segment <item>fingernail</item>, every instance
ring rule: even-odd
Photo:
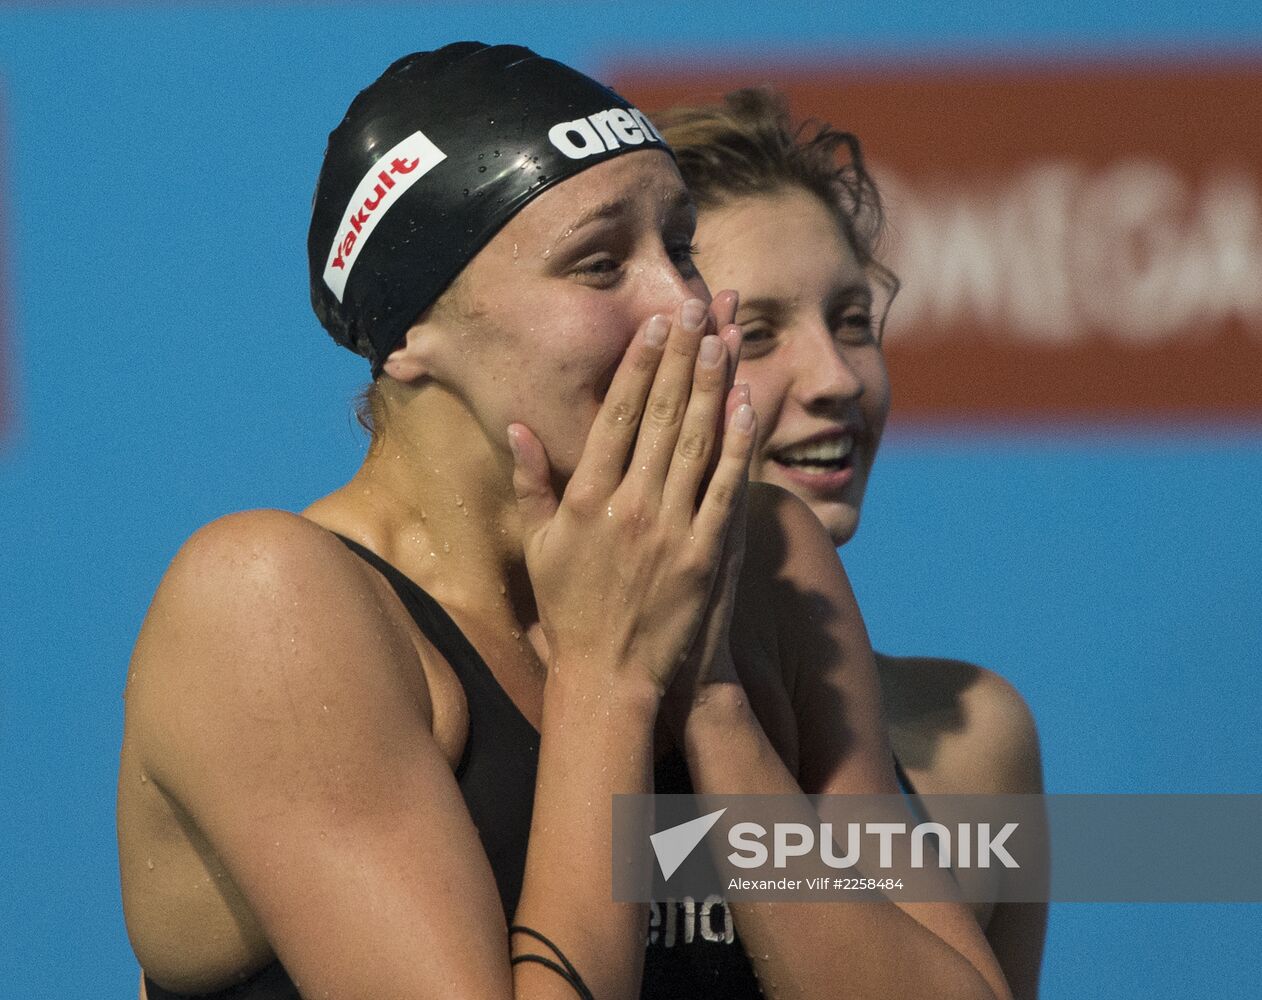
[[[652,347],[660,347],[666,342],[670,325],[670,319],[666,316],[658,314],[650,318],[644,332],[645,342]]]
[[[737,399],[743,403],[749,403],[750,399],[750,392],[749,383],[736,383],[734,387]]]
[[[754,422],[754,412],[752,406],[746,402],[738,407],[734,412],[732,420],[732,426],[736,429],[742,432],[748,432],[752,430]]]
[[[704,303],[697,299],[690,299],[684,303],[681,309],[681,321],[685,328],[694,331],[700,328],[706,314],[706,308]]]
[[[703,366],[712,367],[718,363],[722,353],[722,346],[717,337],[709,335],[702,339],[699,354],[699,360]]]
[[[507,436],[510,449],[515,461],[520,459],[519,445],[514,427],[510,425],[507,430]]]

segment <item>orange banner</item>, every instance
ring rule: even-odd
[[[934,420],[1032,418],[1259,420],[1262,409],[1262,63],[1195,63],[1150,65],[1097,65],[916,68],[904,70],[773,67],[698,72],[622,67],[609,74],[617,87],[650,113],[676,103],[705,103],[738,86],[769,82],[788,94],[795,115],[821,118],[859,135],[887,200],[890,225],[885,255],[904,283],[887,323],[887,349],[899,416]]]

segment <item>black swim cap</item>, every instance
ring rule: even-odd
[[[355,98],[342,122],[330,135],[315,194],[308,243],[312,304],[321,323],[337,342],[370,359],[375,376],[408,329],[509,219],[544,189],[613,156],[646,148],[668,149],[646,117],[613,91],[572,69],[522,47],[464,42],[400,58]]]

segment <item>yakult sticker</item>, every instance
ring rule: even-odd
[[[378,223],[401,196],[418,180],[447,157],[419,130],[404,139],[382,156],[371,168],[355,189],[338,229],[323,276],[325,282],[340,303],[343,298],[346,282],[364,244]]]

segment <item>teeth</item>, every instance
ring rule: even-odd
[[[838,438],[799,445],[784,449],[776,453],[777,459],[783,462],[837,463],[847,457],[853,448],[853,438],[848,435]]]

